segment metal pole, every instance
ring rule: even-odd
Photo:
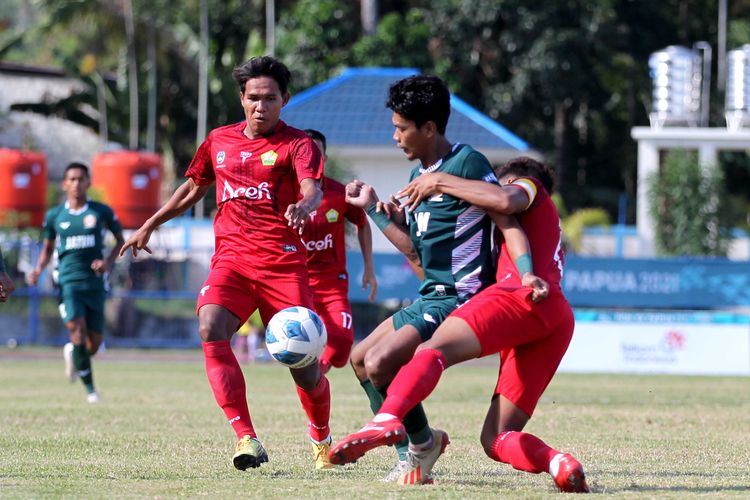
[[[710,92],[711,84],[711,73],[712,51],[710,44],[704,41],[694,43],[694,48],[696,48],[703,51],[702,62],[703,60],[702,77],[701,102],[700,107],[700,127],[708,127],[709,123]]]
[[[131,150],[138,150],[138,130],[139,118],[137,63],[135,49],[135,35],[133,11],[131,0],[124,0],[123,4],[127,41],[127,53],[128,63],[129,85],[130,128],[129,131],[129,146]]]
[[[200,146],[206,136],[207,120],[208,77],[208,0],[201,0],[200,5],[200,39],[199,62],[198,103],[196,148]],[[204,215],[204,202],[202,197],[195,205],[195,218],[202,219]]]
[[[275,52],[275,0],[266,0],[266,52],[268,55],[273,56]]]
[[[726,39],[727,17],[727,0],[719,0],[718,24],[717,55],[717,89],[725,89],[726,79]]]
[[[155,28],[151,22],[148,29],[148,38],[147,55],[149,67],[148,72],[147,129],[146,149],[151,152],[155,152],[155,144],[157,105],[157,72]]]

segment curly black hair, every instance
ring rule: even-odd
[[[450,93],[444,82],[438,77],[426,75],[415,75],[403,79],[390,86],[386,107],[415,123],[417,127],[421,127],[425,122],[431,121],[435,123],[439,133],[444,135],[450,114]]]
[[[242,93],[244,93],[247,80],[263,76],[271,77],[276,81],[282,94],[286,94],[291,78],[291,74],[288,68],[281,62],[270,56],[256,56],[241,64],[235,67],[232,72],[232,76],[237,83]]]
[[[522,177],[532,177],[538,179],[549,193],[552,193],[555,186],[555,175],[551,168],[547,165],[539,161],[529,157],[519,157],[510,160],[497,169],[496,174],[499,179],[508,175],[512,175]]]

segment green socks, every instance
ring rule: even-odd
[[[87,392],[89,394],[94,392],[93,377],[91,366],[91,360],[90,355],[85,345],[74,345],[72,355],[73,361],[73,365],[85,387]]]

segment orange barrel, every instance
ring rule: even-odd
[[[92,186],[104,194],[104,200],[114,211],[124,228],[131,229],[140,227],[160,206],[159,198],[162,174],[162,163],[160,155],[152,153],[133,151],[118,151],[95,154],[92,163]]]
[[[24,151],[9,149],[0,149],[0,226],[20,227],[43,226],[46,209],[47,171],[46,156],[43,152]]]

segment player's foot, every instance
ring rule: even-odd
[[[389,472],[383,477],[382,482],[396,482],[406,468],[408,463],[407,460],[399,460]]]
[[[358,431],[346,437],[333,445],[329,451],[329,456],[331,463],[338,465],[354,462],[362,456],[368,451],[374,448],[394,444],[402,440],[405,435],[405,430],[403,425],[399,420],[394,418],[383,422],[375,422],[371,421]]]
[[[582,465],[571,455],[567,453],[560,453],[555,456],[550,463],[549,472],[553,477],[557,487],[560,491],[565,492],[587,493],[590,491],[585,478],[585,474]]]
[[[96,404],[101,402],[101,398],[99,394],[95,391],[94,392],[88,393],[87,396],[87,402],[91,404]]]
[[[335,467],[331,462],[328,455],[329,450],[332,443],[332,437],[329,435],[327,439],[321,443],[312,442],[312,446],[315,462],[316,470],[322,470],[331,469]]]
[[[448,444],[450,443],[448,435],[444,430],[432,429],[432,445],[429,449],[419,452],[415,452],[410,449],[407,458],[407,466],[398,478],[397,482],[404,485],[423,484],[432,484],[433,481],[431,473],[434,466],[439,456],[443,454]]]
[[[258,439],[247,435],[238,441],[235,454],[232,459],[234,467],[243,471],[249,468],[254,468],[258,467],[263,463],[268,462],[268,454]]]
[[[64,345],[63,351],[63,355],[65,364],[65,375],[70,383],[74,383],[78,377],[78,374],[74,367],[73,360],[73,352],[74,346],[70,341]]]

